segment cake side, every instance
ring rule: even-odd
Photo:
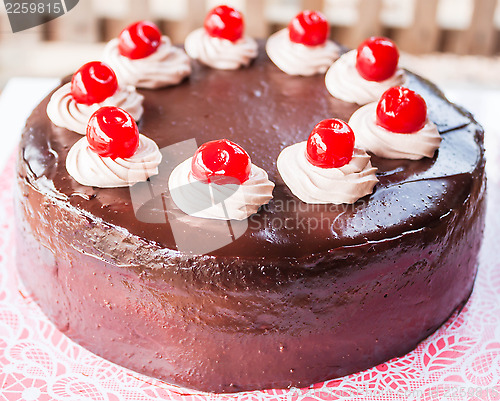
[[[162,271],[152,271],[149,265],[129,266],[99,258],[75,248],[76,238],[61,240],[61,222],[77,234],[93,228],[89,220],[73,213],[27,185],[23,197],[33,202],[25,203],[20,211],[19,252],[19,271],[24,283],[42,309],[63,333],[93,352],[123,366],[182,386],[207,391],[222,392],[307,385],[362,370],[409,351],[441,325],[456,308],[464,304],[472,290],[484,220],[484,201],[481,187],[476,187],[463,209],[453,211],[433,226],[395,238],[335,250],[329,254],[300,261],[275,263],[209,257],[187,258],[176,256],[164,259]],[[112,238],[125,260],[141,249],[130,245],[130,239],[108,229],[108,240]],[[40,226],[40,219],[59,223]],[[34,269],[33,255],[37,255],[39,262]]]

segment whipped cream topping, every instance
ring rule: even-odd
[[[120,87],[114,95],[106,99],[104,102],[88,105],[76,102],[71,93],[71,83],[67,83],[57,90],[52,96],[47,107],[47,114],[49,118],[56,126],[68,129],[85,136],[88,121],[93,113],[102,107],[107,106],[114,106],[122,108],[130,114],[137,122],[142,116],[143,112],[143,108],[142,104],[144,99],[142,95],[136,92],[135,87],[131,86]]]
[[[351,117],[348,123],[354,131],[356,140],[356,146],[364,149],[378,156],[390,159],[403,159],[418,160],[427,157],[431,158],[439,147],[442,139],[436,125],[428,120],[422,129],[413,133],[394,133],[380,126],[376,122],[376,114],[377,102],[373,102],[358,109]]]
[[[204,183],[195,179],[191,173],[191,157],[177,166],[170,175],[169,182],[169,189],[174,202],[183,212],[192,216],[211,219],[228,220],[243,220],[256,213],[261,206],[267,204],[273,198],[272,194],[275,184],[269,180],[266,171],[252,164],[249,179],[240,185],[234,184],[228,184],[222,185],[210,183]]]
[[[308,46],[301,44],[292,42],[289,37],[289,29],[285,28],[270,36],[266,44],[266,51],[269,57],[277,67],[287,74],[292,75],[309,76],[325,72],[339,56],[340,48],[333,42],[328,40],[324,44],[316,46]]]
[[[376,170],[371,164],[370,157],[364,150],[355,147],[353,157],[349,163],[339,168],[321,168],[313,165],[306,159],[306,141],[286,147],[280,154],[277,161],[278,170],[285,183],[294,195],[304,202],[314,204],[352,204],[364,196],[372,193],[374,187],[378,181],[375,174]]]
[[[326,86],[331,95],[341,100],[362,105],[376,101],[380,98],[385,91],[394,86],[404,86],[406,81],[406,74],[399,66],[394,75],[386,80],[379,82],[366,80],[359,74],[356,68],[356,62],[357,50],[351,50],[343,55],[336,61],[332,65],[328,70],[325,79]]]
[[[199,28],[189,34],[185,41],[185,48],[187,53],[191,58],[196,59],[208,66],[216,69],[229,70],[234,70],[244,66],[248,66],[253,59],[257,57],[258,51],[258,46],[255,40],[247,36],[244,37],[234,43],[226,39],[216,38],[207,34],[204,28]]]
[[[66,160],[66,168],[69,174],[81,185],[105,188],[126,187],[131,186],[138,182],[146,181],[150,177],[158,174],[158,167],[161,161],[162,156],[156,143],[152,140],[141,134],[139,136],[139,147],[133,156],[129,158],[119,158],[113,159],[109,157],[102,157],[90,149],[86,136],[82,138],[74,144],[68,153]]]
[[[104,50],[103,60],[113,69],[117,76],[120,85],[132,85],[139,88],[153,89],[178,84],[187,76],[191,74],[191,68],[190,59],[184,51],[172,45],[170,39],[166,36],[162,36],[161,44],[156,51],[147,57],[140,59],[130,59],[120,54],[118,48],[118,39],[111,40],[106,46]]]

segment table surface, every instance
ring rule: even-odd
[[[16,146],[25,123],[25,122],[31,111],[58,83],[60,79],[34,78],[11,78],[0,95],[0,121],[3,121],[3,128],[0,135],[2,142],[0,149],[0,171],[2,170],[9,157]]]
[[[473,294],[462,312],[454,315],[435,333],[425,340],[411,353],[360,373],[318,384],[308,389],[274,390],[226,395],[206,395],[179,388],[132,372],[103,360],[75,344],[59,332],[46,318],[30,297],[20,291],[16,273],[13,232],[15,225],[12,197],[14,166],[9,160],[27,116],[36,103],[57,84],[58,80],[16,78],[9,82],[0,99],[0,116],[4,124],[0,149],[0,400],[62,401],[91,400],[116,401],[123,400],[150,401],[164,399],[179,401],[302,401],[347,399],[354,401],[378,400],[384,401],[429,400],[500,400],[500,262],[495,252],[500,234],[500,217],[491,206],[500,203],[500,175],[495,167],[500,159],[500,127],[497,123],[500,107],[500,92],[477,87],[462,87],[444,88],[450,99],[474,112],[478,121],[485,126],[488,157],[488,209],[486,230],[479,271]]]

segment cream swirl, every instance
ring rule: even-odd
[[[401,159],[418,160],[427,157],[431,158],[439,147],[442,139],[435,124],[428,120],[423,128],[416,132],[412,133],[394,133],[380,126],[376,122],[376,114],[377,102],[373,102],[358,109],[351,117],[348,123],[354,131],[356,140],[356,146],[360,147],[380,157],[391,159]]]
[[[169,189],[174,203],[185,213],[195,217],[223,220],[243,220],[256,213],[261,206],[267,204],[273,198],[272,194],[275,184],[269,180],[266,171],[252,164],[250,175],[248,179],[240,185],[234,184],[209,184],[196,180],[191,173],[191,157],[177,166],[170,175],[169,182]]]
[[[285,183],[294,195],[304,202],[314,204],[352,204],[364,196],[372,193],[374,187],[378,181],[375,174],[377,169],[372,167],[369,155],[363,150],[355,148],[353,157],[349,163],[339,168],[323,168],[312,165],[306,158],[306,141],[284,148],[277,160],[278,170]]]
[[[111,40],[106,46],[104,52],[103,59],[114,70],[121,85],[131,85],[141,88],[153,89],[178,84],[191,73],[191,66],[189,57],[182,49],[172,46],[170,39],[163,35],[161,43],[155,52],[147,57],[140,59],[131,59],[120,54],[118,48],[118,39]]]
[[[185,48],[187,53],[191,58],[196,59],[208,66],[216,69],[229,70],[234,70],[244,66],[248,66],[252,60],[257,57],[258,51],[258,46],[255,40],[247,36],[244,37],[235,42],[220,38],[212,37],[205,32],[204,28],[199,28],[189,34],[185,41]]]
[[[325,79],[326,86],[331,95],[341,100],[362,105],[378,100],[386,90],[394,86],[401,86],[405,84],[406,80],[406,74],[399,66],[394,75],[386,80],[379,82],[365,80],[359,73],[356,68],[356,59],[357,51],[353,50],[341,56],[337,61],[336,60],[328,70]]]
[[[113,159],[109,157],[101,157],[89,148],[89,144],[86,137],[82,138],[74,144],[68,153],[66,160],[66,168],[69,174],[81,185],[105,188],[126,187],[134,185],[136,183],[145,181],[150,177],[158,174],[158,167],[161,161],[162,157],[157,145],[154,141],[141,134],[139,137],[139,147],[133,156],[128,158],[119,158]]]
[[[339,56],[339,47],[333,42],[328,40],[325,44],[316,46],[308,46],[301,44],[292,42],[289,37],[289,29],[285,28],[270,36],[266,44],[266,51],[269,57],[277,67],[287,74],[292,75],[309,76],[325,72]]]
[[[114,106],[122,108],[130,114],[137,122],[142,117],[143,111],[143,104],[144,97],[135,90],[135,87],[131,86],[120,87],[116,93],[102,102],[89,105],[76,102],[71,93],[71,83],[67,83],[57,90],[51,97],[47,107],[47,114],[49,118],[56,126],[68,129],[85,136],[88,121],[93,113],[102,107],[107,106]]]

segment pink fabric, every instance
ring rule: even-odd
[[[358,400],[439,400],[443,399],[500,400],[500,259],[496,254],[500,232],[500,214],[495,212],[500,200],[500,183],[498,177],[490,177],[489,184],[487,225],[479,272],[472,297],[459,315],[455,314],[447,323],[409,354],[363,372],[340,379],[325,382],[306,389],[272,390],[224,395],[209,395],[184,389],[132,372],[101,359],[66,338],[49,322],[31,299],[24,296],[18,282],[15,266],[13,232],[14,228],[13,203],[14,162],[12,160],[0,178],[0,400],[93,400],[121,400],[144,401],[161,399],[190,401],[199,400],[225,401],[276,400],[290,401],[335,400],[341,399]]]

